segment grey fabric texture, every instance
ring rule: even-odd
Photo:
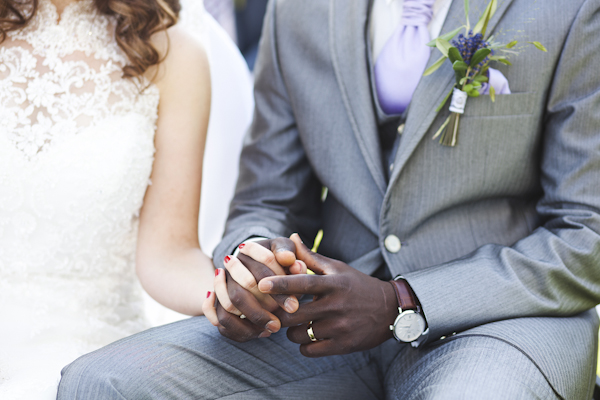
[[[454,75],[449,63],[420,81],[410,106],[389,183],[386,179],[370,82],[366,38],[369,0],[273,0],[269,5],[256,70],[256,114],[242,154],[239,181],[223,241],[214,252],[218,261],[250,236],[276,237],[298,232],[308,244],[321,227],[325,233],[319,252],[347,263],[368,275],[385,265],[393,275],[402,274],[417,293],[430,327],[429,343],[416,349],[389,341],[368,352],[316,359],[303,358],[282,333],[240,345],[225,339],[201,317],[144,332],[82,357],[65,369],[58,399],[235,398],[276,398],[531,399],[590,399],[596,362],[598,318],[593,308],[600,300],[600,76],[594,67],[600,64],[600,0],[503,0],[488,28],[501,40],[540,40],[549,52],[527,51],[515,56],[511,67],[498,67],[511,84],[512,95],[470,99],[461,123],[459,143],[455,148],[443,147],[430,139],[449,113],[434,111],[452,84]],[[453,1],[442,32],[448,32],[463,24],[463,1]],[[400,238],[403,247],[396,254],[385,251],[384,239],[392,233]],[[472,19],[486,7],[487,0],[471,0]],[[329,187],[327,201],[320,202],[321,186]],[[430,64],[439,57],[434,50]]]
[[[297,232],[309,243],[320,227],[325,231],[320,253],[346,262],[368,275],[385,264],[393,275],[402,274],[412,286],[422,304],[431,330],[430,341],[475,327],[520,347],[533,359],[564,398],[577,398],[592,376],[598,320],[591,312],[582,319],[571,317],[595,306],[600,300],[600,78],[594,67],[600,63],[600,2],[596,0],[548,1],[504,0],[488,28],[500,40],[540,40],[549,52],[521,51],[511,67],[497,66],[511,84],[512,95],[470,99],[463,117],[458,147],[443,147],[430,139],[449,113],[434,111],[451,87],[455,78],[449,63],[421,81],[412,100],[388,185],[377,134],[377,120],[370,86],[365,37],[369,2],[365,0],[313,0],[309,2],[278,0],[270,3],[256,71],[256,113],[242,156],[240,176],[224,238],[214,254],[218,260],[245,238],[266,227],[277,237]],[[463,2],[453,1],[442,32],[448,32],[464,23]],[[385,251],[384,238],[392,233],[401,239],[403,248],[396,254]],[[546,335],[528,317],[546,317],[545,323],[557,329],[558,334]],[[472,0],[472,18],[486,7],[487,0]],[[319,199],[322,184],[330,190],[323,205]],[[429,65],[440,56],[434,50]],[[567,343],[568,353],[560,349]]]
[[[241,344],[226,339],[202,316],[147,331],[111,344],[105,348],[82,357],[64,369],[58,399],[114,400],[163,399],[287,399],[303,400],[307,398],[360,400],[377,399],[499,399],[554,399],[558,398],[541,372],[524,353],[504,341],[480,335],[454,338],[417,350],[390,340],[372,351],[309,360],[300,354],[297,345],[290,342],[282,331],[268,338]]]

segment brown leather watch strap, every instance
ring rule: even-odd
[[[407,283],[402,279],[398,280],[394,280],[390,281],[395,290],[398,301],[399,306],[403,311],[408,310],[417,310],[417,305],[413,296],[409,288]]]

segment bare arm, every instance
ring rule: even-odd
[[[147,190],[141,213],[136,267],[138,276],[145,290],[158,302],[178,312],[190,315],[202,315],[202,306],[208,290],[212,290],[214,269],[211,259],[200,250],[198,235],[199,202],[201,186],[203,155],[210,110],[211,89],[209,68],[206,53],[201,45],[176,26],[168,29],[169,41],[165,32],[154,35],[153,42],[164,55],[168,43],[169,49],[166,58],[157,69],[147,71],[149,78],[154,80],[160,91],[159,115],[155,140],[156,153],[151,179],[152,183]]]

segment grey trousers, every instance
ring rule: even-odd
[[[57,399],[291,399],[483,399],[554,399],[558,397],[540,371],[529,358],[511,345],[500,340],[484,336],[468,336],[448,339],[417,350],[390,340],[373,350],[346,355],[311,359],[301,356],[296,345],[288,340],[284,330],[267,338],[244,343],[236,343],[225,338],[203,317],[197,317],[152,329],[122,340],[80,358],[64,368]]]

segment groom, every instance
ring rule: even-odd
[[[512,58],[512,67],[495,66],[509,82],[511,94],[470,98],[461,121],[458,146],[445,148],[431,138],[449,114],[435,109],[454,83],[454,73],[449,62],[412,88],[399,88],[406,99],[390,105],[379,79],[379,62],[397,23],[414,17],[434,37],[464,24],[463,1],[419,0],[430,10],[415,16],[414,0],[404,0],[403,18],[395,22],[397,0],[282,0],[270,2],[256,73],[256,110],[254,124],[242,156],[240,178],[224,239],[215,252],[216,265],[240,243],[252,237],[286,237],[296,231],[307,241],[321,228],[326,232],[316,257],[294,237],[298,256],[323,277],[300,275],[262,279],[258,287],[265,293],[306,293],[318,296],[292,314],[278,313],[284,325],[295,326],[262,339],[237,342],[260,333],[247,321],[218,310],[226,339],[202,316],[145,332],[83,357],[65,369],[58,397],[67,399],[216,398],[350,398],[504,399],[533,398],[590,399],[594,379],[598,320],[593,308],[600,297],[600,77],[593,67],[600,64],[600,0],[543,1],[503,0],[488,28],[500,41],[540,40],[549,52],[524,52]],[[488,1],[471,0],[472,13],[483,11]],[[329,188],[325,202],[321,201],[321,187]],[[439,58],[435,49],[427,65]]]

